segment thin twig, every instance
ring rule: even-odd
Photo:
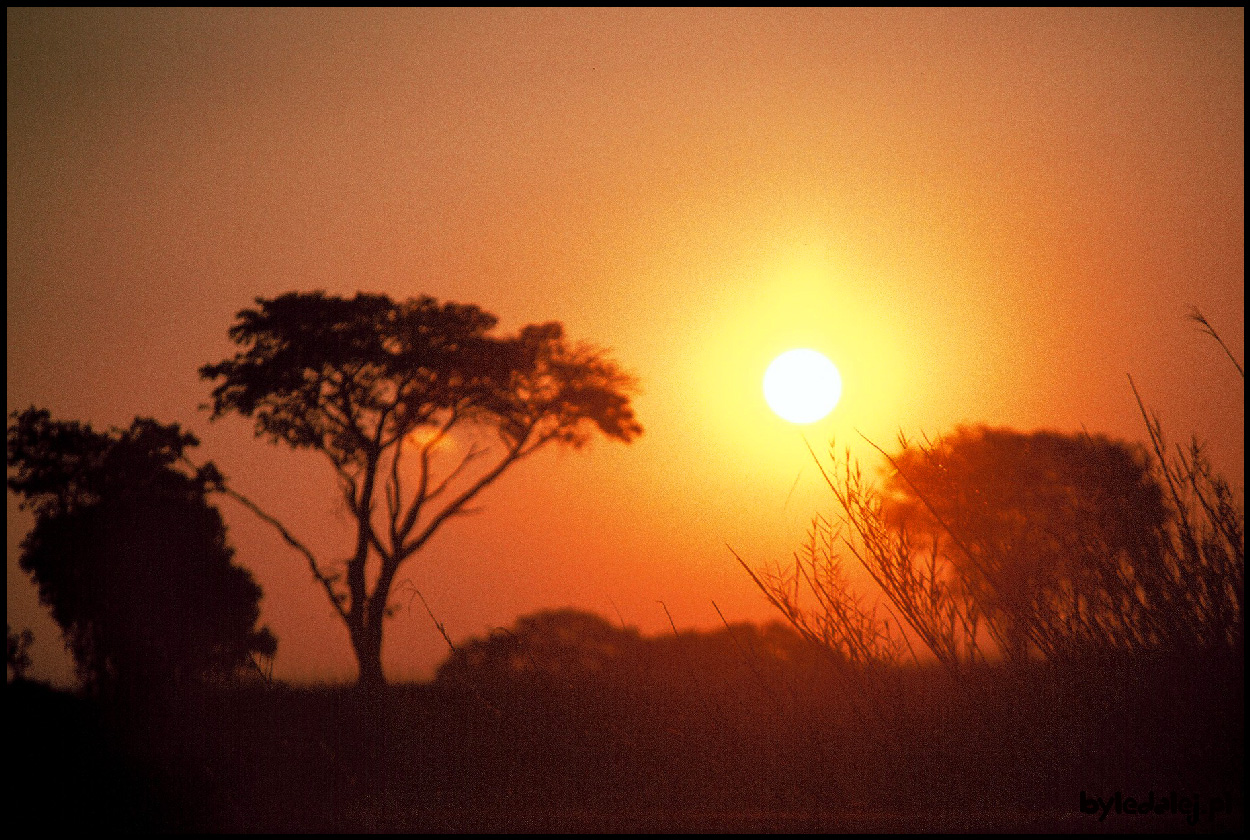
[[[1214,338],[1233,363],[1244,380],[1244,370],[1242,364],[1238,362],[1225,342],[1197,307],[1192,307],[1188,317],[1203,327],[1202,331]]]
[[[414,585],[414,591],[416,595],[421,601],[436,628],[444,639],[453,653],[456,653],[456,648],[445,628],[445,625],[436,618],[422,593]]]

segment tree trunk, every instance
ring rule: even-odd
[[[357,688],[370,691],[382,688],[386,683],[382,668],[380,656],[382,639],[381,627],[372,627],[366,626],[363,630],[351,632],[351,639],[358,664],[358,677]]]

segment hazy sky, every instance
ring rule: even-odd
[[[253,297],[319,289],[350,296],[359,290],[479,303],[511,331],[527,323],[561,319],[573,337],[605,345],[643,384],[635,405],[647,433],[630,447],[599,441],[587,452],[545,452],[507,474],[483,497],[481,514],[453,522],[402,571],[457,641],[543,607],[580,606],[655,632],[667,627],[662,600],[680,626],[718,627],[713,600],[731,621],[774,617],[726,546],[757,564],[790,556],[812,515],[830,507],[801,435],[814,445],[949,431],[960,422],[1145,436],[1126,376],[1130,373],[1175,440],[1198,432],[1225,473],[1244,482],[1244,387],[1231,363],[1184,315],[1198,305],[1241,360],[1244,346],[1244,10],[8,10],[8,411],[33,405],[105,428],[142,415],[185,425],[233,482],[331,557],[349,553],[350,524],[327,465],[252,438],[248,420],[208,422],[197,368],[233,353],[225,331]],[[351,679],[356,671],[346,633],[300,557],[246,511],[222,499],[232,541],[265,590],[264,619],[279,636],[279,677]],[[826,421],[800,429],[771,414],[759,382],[774,355],[800,345],[822,350],[842,368],[844,400]],[[8,495],[8,623],[35,629],[35,676],[68,681],[68,657],[15,557],[31,520]],[[447,649],[418,600],[391,620],[382,657],[390,678],[427,677]]]

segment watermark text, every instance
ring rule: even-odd
[[[1179,794],[1175,790],[1158,796],[1153,790],[1144,798],[1124,794],[1121,790],[1108,797],[1092,795],[1083,790],[1080,793],[1080,809],[1083,814],[1096,816],[1099,821],[1105,821],[1110,814],[1123,815],[1182,815],[1189,825],[1194,825],[1201,819],[1214,820],[1231,813],[1234,803],[1232,793],[1202,796],[1195,794]]]

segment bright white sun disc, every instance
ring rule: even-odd
[[[841,377],[833,362],[819,352],[809,349],[796,349],[780,354],[769,366],[764,376],[763,387],[765,399],[774,412],[783,419],[796,424],[808,424],[820,420],[831,412],[839,400],[842,389]]]

